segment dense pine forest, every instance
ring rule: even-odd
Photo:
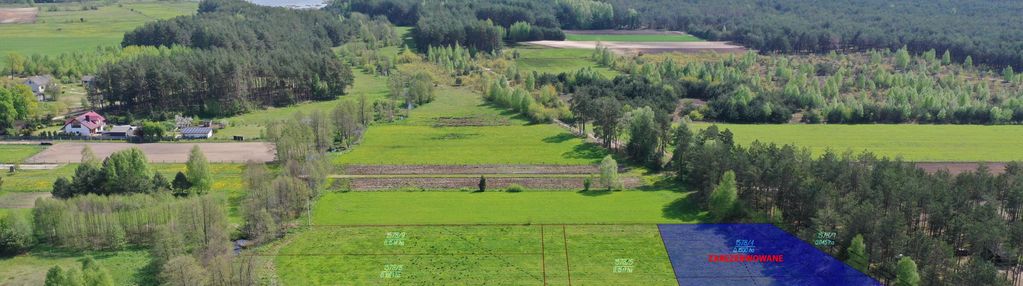
[[[341,95],[353,79],[350,69],[339,61],[329,50],[355,36],[361,29],[356,25],[345,25],[334,15],[321,11],[263,7],[240,1],[202,1],[198,14],[150,23],[125,35],[122,46],[181,46],[193,48],[187,52],[146,55],[111,63],[100,68],[96,76],[95,88],[102,100],[96,104],[111,109],[146,115],[158,113],[180,113],[216,116],[236,114],[264,106],[281,106],[309,100],[329,100]]]
[[[747,0],[706,1],[630,0],[595,1],[589,0],[545,1],[520,1],[516,0],[448,2],[449,10],[462,13],[439,14],[426,2],[406,0],[338,0],[332,5],[372,15],[386,15],[391,21],[400,25],[415,25],[424,32],[419,37],[433,43],[453,44],[462,31],[450,30],[452,24],[475,14],[475,20],[490,20],[506,29],[517,21],[548,29],[626,29],[645,28],[684,31],[708,40],[733,41],[763,52],[791,52],[812,53],[853,49],[860,50],[907,47],[911,53],[922,53],[934,48],[940,51],[949,50],[954,60],[961,61],[970,55],[977,64],[1023,67],[1023,27],[1017,16],[1023,13],[1023,4],[1012,1],[973,0],[945,2],[921,1],[826,1],[810,3],[794,0],[753,1]],[[444,31],[442,25],[449,25]]]
[[[685,31],[706,39],[734,41],[760,51],[797,52],[819,52],[832,50],[898,48],[906,45],[912,53],[922,53],[934,48],[939,51],[950,50],[953,58],[960,61],[971,55],[976,62],[1001,67],[1007,65],[1023,67],[1023,23],[1018,18],[1023,12],[1023,3],[1016,1],[965,0],[961,1],[821,1],[777,0],[763,1],[743,0],[707,1],[703,0],[681,1],[657,0],[612,0],[617,20],[628,11],[637,11],[640,24],[645,27]]]

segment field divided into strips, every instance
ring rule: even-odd
[[[111,5],[100,5],[97,10],[83,10],[81,4],[38,4],[40,11],[34,24],[0,24],[0,54],[5,55],[11,52],[16,52],[25,55],[40,54],[55,55],[60,53],[84,50],[88,51],[101,46],[118,46],[123,38],[123,34],[147,22],[183,15],[190,15],[196,12],[199,3],[190,1],[172,2],[171,1],[153,2],[123,3]],[[0,58],[0,64],[6,64],[6,58]],[[50,11],[49,7],[57,7],[57,11]]]
[[[735,141],[739,144],[747,144],[755,140],[792,145],[809,148],[816,156],[829,149],[840,153],[849,150],[858,153],[864,151],[891,157],[900,156],[907,161],[932,162],[1000,162],[1023,160],[1023,131],[1023,127],[1012,125],[987,126],[971,125],[864,124],[860,125],[812,124],[749,125],[743,124],[716,124],[720,130],[730,129],[735,136]],[[692,125],[692,129],[703,129],[712,125],[707,123],[697,123]]]
[[[361,143],[350,152],[337,155],[335,162],[339,164],[384,165],[455,165],[478,164],[522,164],[575,165],[596,164],[606,153],[596,145],[586,143],[554,124],[532,124],[511,112],[486,105],[478,95],[465,88],[440,87],[436,92],[436,98],[433,102],[411,110],[409,118],[395,123],[374,124],[367,130]]]
[[[253,254],[273,256],[279,278],[294,285],[314,285],[335,284],[339,281],[361,285],[676,285],[671,266],[655,225],[448,225],[439,226],[312,227],[295,236],[276,253]]]
[[[620,73],[607,68],[598,66],[591,58],[594,49],[565,48],[567,49],[551,48],[532,45],[520,45],[504,53],[513,53],[517,52],[519,56],[515,61],[519,70],[522,72],[532,73],[531,72],[556,74],[563,73],[573,73],[584,68],[590,68],[600,74],[608,78],[612,78]]]

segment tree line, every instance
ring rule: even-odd
[[[200,3],[199,14],[152,22],[125,34],[122,46],[182,46],[191,48],[187,52],[141,56],[108,64],[100,68],[96,75],[93,92],[99,95],[94,104],[114,111],[131,112],[137,115],[151,115],[159,113],[179,113],[208,116],[232,115],[267,106],[281,106],[309,100],[329,100],[341,95],[353,79],[350,69],[334,56],[330,49],[364,33],[360,20],[342,23],[338,17],[327,12],[264,7],[237,0],[207,0]]]
[[[900,261],[902,257],[911,257],[920,272],[920,285],[1010,285],[1007,277],[997,271],[1013,267],[1021,272],[1018,257],[1023,256],[1023,163],[1010,163],[1003,174],[994,175],[983,167],[974,171],[953,175],[945,171],[930,174],[907,162],[867,154],[837,153],[829,151],[814,157],[808,150],[789,145],[780,146],[755,142],[746,147],[735,145],[732,132],[712,126],[702,130],[691,130],[684,124],[673,133],[674,155],[671,168],[680,182],[693,192],[693,200],[704,201],[715,219],[723,221],[771,221],[807,241],[813,241],[817,232],[835,232],[837,245],[821,249],[886,282],[893,282],[907,263]]]

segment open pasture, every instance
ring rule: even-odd
[[[46,147],[35,144],[0,144],[0,164],[9,164],[20,163],[29,158],[44,150]]]
[[[33,23],[19,24],[4,24],[0,26],[0,55],[15,52],[26,56],[36,54],[56,55],[65,52],[88,50],[101,46],[118,46],[123,38],[123,34],[147,22],[177,16],[195,14],[199,2],[187,1],[156,1],[152,2],[131,2],[107,5],[98,4],[97,10],[84,9],[81,3],[53,4],[39,4],[38,15]],[[4,57],[0,63],[7,62]]]
[[[614,192],[598,191],[584,192],[530,191],[515,193],[489,191],[481,193],[463,192],[358,192],[328,193],[321,196],[314,206],[312,220],[313,225],[377,225],[408,224],[594,224],[657,223],[690,223],[704,219],[706,213],[698,211],[696,203],[688,199],[686,193],[670,191],[626,191]]]
[[[255,254],[273,256],[278,275],[282,280],[304,285],[330,284],[341,280],[363,285],[428,285],[490,285],[675,285],[675,279],[655,225],[519,225],[485,226],[451,225],[445,226],[317,227],[311,228],[294,236],[276,253]],[[616,268],[616,263],[631,266],[627,268]]]
[[[343,165],[351,164],[366,165],[455,165],[478,164],[520,164],[579,165],[596,164],[606,153],[597,146],[589,144],[553,124],[529,124],[523,119],[509,112],[484,104],[480,97],[467,89],[442,87],[438,90],[435,101],[412,110],[408,119],[388,124],[375,124],[367,130],[361,143],[350,152],[338,155],[336,162]]]
[[[793,144],[797,146],[809,148],[814,154],[818,155],[829,149],[840,153],[849,150],[857,153],[867,151],[890,157],[901,156],[903,160],[922,162],[1000,162],[1023,160],[1023,145],[1019,144],[1023,139],[1023,127],[1012,125],[984,126],[976,125],[872,124],[853,125],[823,124],[810,125],[806,124],[754,125],[742,124],[717,124],[720,130],[730,129],[735,136],[735,142],[739,144],[747,144],[755,140],[784,144]],[[690,127],[697,129],[702,129],[712,125],[708,123],[697,123]]]
[[[520,71],[525,72],[531,72],[557,74],[562,73],[573,73],[584,68],[589,68],[606,77],[611,78],[619,74],[618,72],[607,68],[598,66],[591,58],[593,52],[593,48],[566,48],[562,49],[532,45],[521,45],[507,52],[513,53],[517,52],[519,56],[515,61]]]

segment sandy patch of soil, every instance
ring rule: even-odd
[[[38,8],[0,8],[0,24],[11,24],[34,23],[36,20],[39,11]]]
[[[721,53],[746,53],[746,48],[726,42],[601,42],[600,44],[608,48],[617,53],[624,54],[636,54],[641,53],[645,54],[666,53],[671,52],[694,53],[712,52]],[[529,44],[555,48],[573,48],[592,49],[596,48],[598,42],[592,41],[534,41],[525,43]]]
[[[144,152],[151,163],[183,163],[187,161],[188,154],[193,146],[199,146],[209,162],[220,163],[242,163],[252,160],[259,162],[266,162],[273,161],[275,156],[271,144],[256,142],[246,142],[242,143],[156,143],[142,144],[120,143],[64,143],[56,144],[26,160],[26,163],[79,163],[81,159],[81,150],[88,145],[101,160],[118,151],[134,147],[140,149]]]

